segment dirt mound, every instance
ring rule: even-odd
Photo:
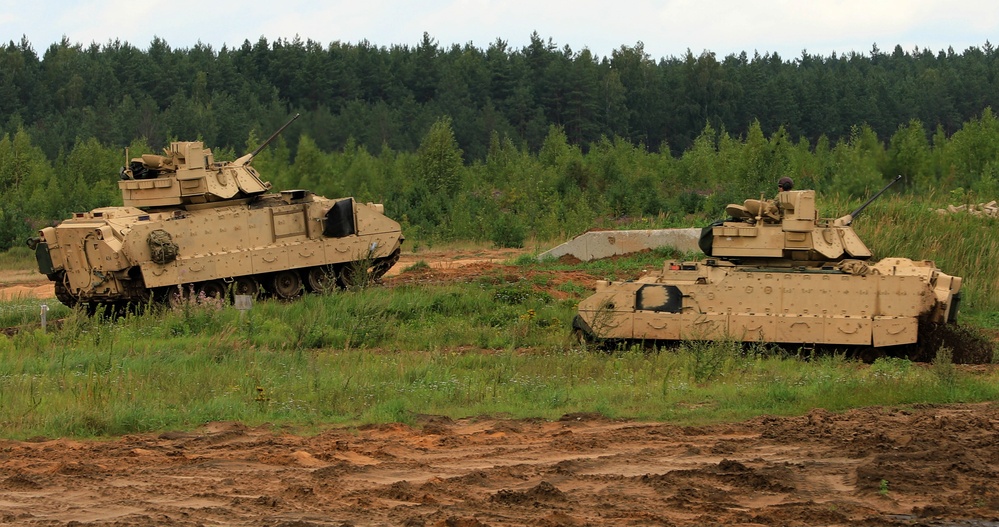
[[[0,523],[127,525],[193,525],[204,524],[289,526],[372,525],[437,526],[545,525],[550,526],[619,525],[995,525],[999,510],[999,405],[977,404],[894,409],[870,408],[838,414],[819,409],[800,417],[761,417],[742,423],[695,427],[616,421],[589,414],[570,414],[557,421],[465,419],[419,416],[415,426],[388,425],[329,430],[312,437],[296,436],[269,426],[250,429],[237,423],[212,423],[195,432],[136,435],[109,441],[0,441]]]

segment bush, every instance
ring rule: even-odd
[[[687,214],[694,214],[701,211],[706,201],[704,196],[694,191],[683,191],[679,196],[676,197],[676,205],[678,209]]]
[[[491,240],[498,248],[520,248],[524,247],[526,236],[526,229],[521,219],[511,214],[501,214],[497,219],[493,226]]]

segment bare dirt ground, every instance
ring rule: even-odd
[[[455,421],[437,416],[417,416],[416,424],[327,429],[314,437],[268,426],[249,428],[238,423],[210,423],[195,431],[133,435],[102,442],[42,438],[21,442],[0,439],[0,525],[182,525],[466,527],[516,525],[577,527],[590,525],[681,526],[710,525],[773,526],[999,526],[999,404],[968,404],[900,409],[870,408],[835,414],[819,409],[800,417],[761,417],[742,423],[697,427],[610,420],[594,415],[567,415],[555,422],[482,417]],[[387,286],[416,282],[452,281],[518,272],[497,262],[517,256],[516,250],[407,254],[385,280]],[[0,275],[4,293],[46,295],[44,277]],[[549,286],[569,280],[586,284],[594,278],[577,271],[554,275]],[[426,268],[399,274],[422,259]]]
[[[237,423],[211,423],[194,432],[135,435],[104,442],[60,440],[0,441],[0,520],[3,524],[94,525],[418,526],[757,525],[926,525],[999,526],[999,406],[978,404],[892,410],[875,408],[832,414],[820,409],[798,418],[761,417],[742,423],[691,428],[659,423],[619,422],[588,415],[567,415],[557,422],[534,420],[421,418],[416,426],[388,425],[351,429],[333,428],[310,438],[267,427],[250,429]]]
[[[0,270],[0,299],[5,301],[28,298],[54,298],[54,287],[47,277],[35,271],[25,270]]]

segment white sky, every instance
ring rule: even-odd
[[[803,50],[822,56],[851,52],[869,53],[875,44],[887,53],[900,44],[904,50],[929,49],[935,52],[951,47],[957,52],[989,42],[999,46],[999,10],[993,1],[981,0],[575,0],[348,0],[173,0],[0,0],[0,43],[18,42],[24,34],[39,55],[64,36],[72,42],[86,45],[120,39],[145,50],[154,36],[159,36],[173,48],[188,48],[200,41],[218,50],[224,44],[237,48],[245,39],[254,43],[263,35],[270,43],[279,38],[313,40],[326,45],[334,41],[354,43],[364,39],[377,46],[418,45],[425,31],[442,46],[469,43],[484,50],[499,37],[515,50],[524,47],[535,30],[546,42],[549,38],[560,48],[568,44],[574,52],[588,47],[596,56],[609,56],[613,50],[641,42],[651,58],[683,56],[689,48],[696,55],[707,49],[721,58],[731,53],[778,52],[786,61],[798,57]]]

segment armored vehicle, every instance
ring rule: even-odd
[[[56,297],[68,307],[83,304],[93,308],[100,304],[116,306],[153,300],[169,302],[192,295],[221,298],[228,294],[269,294],[282,299],[292,298],[304,290],[325,291],[347,284],[363,273],[372,278],[380,277],[398,260],[403,237],[399,223],[385,216],[383,205],[359,202],[352,198],[328,199],[304,190],[288,190],[275,193],[250,164],[256,155],[295,119],[296,115],[255,150],[231,162],[218,162],[202,142],[172,142],[162,155],[146,154],[132,160],[122,171],[119,185],[125,205],[78,213],[56,226],[43,229],[27,242],[35,251],[39,270],[54,282]]]
[[[921,326],[956,322],[962,279],[942,273],[931,261],[916,261],[904,258],[885,258],[875,263],[871,261],[872,254],[850,225],[861,211],[902,176],[898,177],[851,214],[835,219],[818,219],[814,190],[781,191],[775,200],[750,200],[725,208],[730,218],[703,229],[700,246],[707,258],[698,262],[666,261],[662,270],[629,282],[598,281],[595,294],[581,301],[573,328],[585,338],[623,340],[727,340],[810,345],[836,345],[874,348],[917,343]]]

